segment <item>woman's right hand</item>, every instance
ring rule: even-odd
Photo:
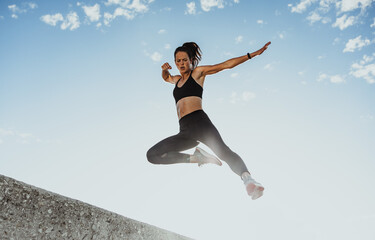
[[[170,63],[164,63],[161,67],[163,71],[170,69],[172,69],[172,67],[168,64]]]

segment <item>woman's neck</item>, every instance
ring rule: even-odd
[[[182,73],[181,72],[182,80],[187,80],[192,72],[192,70],[190,70],[190,71]]]

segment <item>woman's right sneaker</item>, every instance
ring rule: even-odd
[[[254,180],[251,176],[247,176],[244,180],[243,178],[244,184],[245,184],[248,195],[252,197],[252,200],[254,200],[262,196],[263,195],[264,187],[259,183]]]

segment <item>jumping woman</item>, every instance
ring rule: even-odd
[[[239,155],[232,151],[223,141],[218,131],[202,108],[202,99],[203,87],[206,76],[215,74],[225,69],[230,69],[245,62],[250,59],[263,53],[271,43],[270,41],[257,51],[239,57],[233,58],[216,65],[198,66],[201,56],[201,51],[198,45],[193,42],[188,42],[177,48],[174,53],[175,64],[181,74],[173,76],[168,71],[173,68],[167,63],[162,64],[162,77],[165,81],[175,85],[173,93],[175,99],[180,129],[179,133],[161,141],[148,150],[147,154],[147,158],[150,163],[157,164],[196,163],[200,166],[209,163],[221,166],[222,164],[219,158],[227,163],[234,173],[240,176],[244,183],[248,194],[254,200],[263,195],[264,187],[252,178],[244,162]],[[208,146],[218,157],[210,154],[196,146],[201,142]],[[196,147],[195,152],[191,155],[180,152]]]

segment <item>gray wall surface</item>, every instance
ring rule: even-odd
[[[72,239],[76,240],[93,239],[109,239],[113,240],[118,239],[136,240],[140,239],[161,240],[187,240],[189,238],[134,220],[119,215],[91,205],[31,186],[7,177],[0,175],[0,240],[12,239],[16,240],[21,239]]]

